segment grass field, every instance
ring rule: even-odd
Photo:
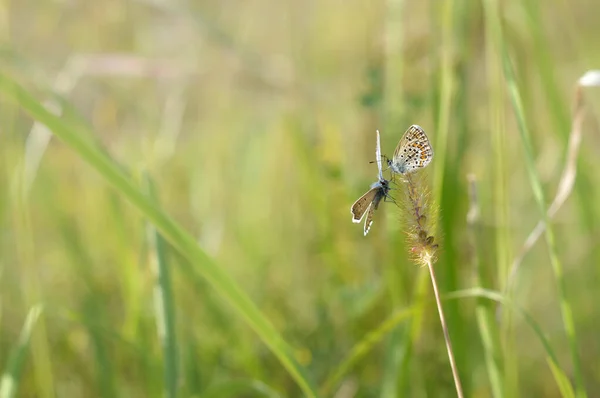
[[[401,136],[412,123],[426,130],[436,153],[430,166],[416,174],[431,206],[426,210],[439,247],[434,267],[465,397],[600,397],[600,143],[598,74],[583,74],[600,67],[600,3],[594,0],[266,1],[68,1],[26,0],[0,2],[0,397],[453,397],[456,393],[427,268],[413,262],[414,249],[406,240],[411,213],[391,202],[381,203],[368,236],[351,219],[350,206],[376,180],[375,131],[380,130],[383,154],[391,156]],[[405,186],[398,181],[390,195],[405,204]]]

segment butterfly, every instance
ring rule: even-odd
[[[388,165],[394,173],[401,174],[406,174],[427,166],[432,160],[434,153],[428,138],[424,130],[416,124],[409,127],[400,140],[394,152],[392,159],[387,161]]]
[[[380,140],[379,131],[377,131],[377,137],[376,156],[379,172],[377,181],[371,185],[370,189],[358,199],[354,203],[351,208],[351,212],[353,216],[352,221],[355,223],[360,223],[366,213],[364,228],[364,236],[366,236],[373,221],[374,212],[382,199],[387,199],[389,190],[390,190],[389,181],[383,177],[382,162],[382,158],[380,146]]]

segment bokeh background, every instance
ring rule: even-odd
[[[536,180],[542,188],[544,210],[554,200],[566,162],[577,81],[588,70],[600,67],[600,3],[594,0],[320,1],[21,0],[0,2],[0,167],[0,364],[3,374],[0,395],[27,397],[294,397],[310,395],[343,397],[448,397],[456,395],[427,270],[412,263],[405,243],[406,213],[392,203],[382,203],[368,237],[351,220],[350,205],[376,180],[375,129],[381,130],[383,154],[391,155],[405,128],[416,122],[427,131],[436,155],[424,174],[431,201],[439,207],[437,275],[465,394],[470,397],[600,397],[599,325],[600,279],[599,128],[600,94],[592,87],[580,90],[585,104],[575,185],[553,219],[551,244],[542,236],[523,259],[510,294],[506,292],[512,262],[544,212],[535,197]],[[159,207],[189,233],[207,256],[204,262],[158,238],[145,212],[128,201],[122,189],[91,165],[90,157],[36,123],[35,104],[60,115],[59,132],[68,128],[110,157],[146,196],[151,179]],[[231,304],[232,291],[214,285],[217,271],[229,276],[281,335],[303,376],[293,376],[266,344],[277,340],[248,326],[253,313]],[[15,94],[14,81],[31,94],[32,103]],[[511,297],[511,307],[499,313],[498,299]],[[171,275],[157,283],[156,264]],[[477,205],[478,213],[467,223],[468,208]],[[163,349],[164,317],[169,344]],[[528,158],[537,173],[528,175]],[[391,195],[402,198],[401,184]],[[304,391],[297,380],[308,380]]]

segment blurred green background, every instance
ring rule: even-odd
[[[382,203],[368,237],[351,221],[350,206],[376,179],[375,129],[381,130],[383,154],[391,155],[405,128],[416,122],[428,132],[436,155],[426,171],[431,200],[439,207],[437,279],[443,294],[461,293],[443,302],[465,394],[469,397],[600,397],[599,325],[600,280],[599,127],[600,95],[591,88],[582,91],[586,106],[574,190],[555,215],[550,235],[542,236],[523,260],[510,292],[506,292],[510,267],[525,240],[555,196],[565,166],[577,79],[600,64],[600,3],[594,0],[266,1],[228,1],[108,0],[103,2],[24,0],[0,2],[0,227],[0,336],[1,396],[50,397],[452,397],[455,392],[427,269],[411,263],[405,242],[404,213],[392,203]],[[87,144],[129,177],[133,187],[157,205],[196,240],[200,250],[159,222],[108,173],[85,148]],[[43,119],[40,104],[61,115],[52,129],[62,140],[34,121]],[[510,298],[513,304],[499,313],[498,300]],[[479,215],[467,223],[467,211],[477,204]],[[476,182],[477,197],[470,194],[469,174]],[[66,138],[69,133],[83,141],[79,146]],[[168,238],[163,242],[152,224]],[[401,185],[392,195],[402,197]]]

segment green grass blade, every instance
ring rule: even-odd
[[[163,238],[153,225],[149,224],[147,228],[147,238],[149,243],[151,262],[156,280],[154,292],[156,320],[159,338],[163,349],[163,367],[165,398],[177,398],[178,374],[178,358],[175,322],[175,312],[174,297],[170,267],[167,261],[166,244]],[[144,174],[144,184],[149,198],[158,204],[157,193],[153,182],[149,176]]]
[[[502,348],[492,308],[481,300],[477,300],[476,315],[477,323],[485,354],[485,361],[493,397],[498,398],[505,396],[503,368],[502,364],[503,360]],[[472,258],[475,283],[479,286],[489,286],[488,279],[482,263],[484,234],[479,217],[480,209],[476,182],[474,177],[470,176],[470,206],[467,218],[469,237],[469,241],[472,252]]]
[[[372,349],[376,345],[400,323],[409,319],[414,315],[418,308],[416,304],[406,309],[397,312],[369,333],[351,349],[349,354],[326,380],[322,387],[323,396],[329,396],[336,386],[354,365],[366,356]],[[538,323],[524,310],[516,305],[500,292],[479,288],[474,288],[457,291],[441,297],[444,301],[468,298],[477,298],[490,300],[501,304],[521,315],[527,324],[534,333],[541,344],[545,352],[548,361],[551,365],[552,372],[556,379],[557,384],[562,391],[562,385],[566,379],[564,372],[560,366],[556,355],[550,343]],[[434,302],[431,298],[428,302]],[[558,377],[555,375],[563,375]]]
[[[210,387],[199,397],[202,398],[222,398],[246,396],[272,398],[280,398],[281,395],[261,381],[255,380],[237,380],[235,381],[228,381],[218,385]]]
[[[301,367],[294,358],[291,349],[278,332],[235,281],[200,248],[193,237],[163,212],[141,192],[119,166],[82,134],[45,109],[33,96],[16,82],[3,73],[0,73],[0,89],[6,97],[16,102],[34,118],[47,126],[60,140],[66,144],[102,175],[102,177],[150,220],[168,241],[194,265],[193,272],[204,277],[217,292],[228,301],[241,317],[245,320],[277,357],[307,397],[316,397],[317,393]]]
[[[542,219],[546,225],[545,235],[551,264],[557,286],[561,314],[571,353],[577,396],[582,397],[587,396],[584,384],[579,357],[578,345],[571,305],[567,298],[563,267],[558,256],[553,228],[547,215],[547,209],[545,197],[539,175],[536,169],[532,142],[519,89],[509,55],[504,42],[500,21],[496,21],[494,25],[494,34],[501,53],[503,67],[510,100],[516,117],[521,140],[525,155],[525,162],[533,193],[540,210]]]
[[[106,340],[104,335],[96,328],[89,326],[92,321],[100,323],[106,322],[106,316],[105,309],[96,299],[93,292],[83,299],[81,311],[85,320],[82,323],[87,330],[89,337],[91,347],[93,347],[94,361],[96,376],[96,389],[98,396],[106,398],[118,398],[122,396],[118,392],[118,387],[119,381],[117,370],[115,370],[114,358],[112,358],[110,347]],[[45,313],[50,313],[48,308]]]
[[[536,335],[536,336],[542,345],[547,355],[554,363],[559,368],[557,357],[542,329],[534,319],[524,310],[519,307],[504,295],[499,292],[481,288],[473,288],[458,291],[448,294],[443,298],[445,299],[476,298],[484,298],[505,305],[520,314]]]
[[[522,309],[514,304],[505,296],[498,292],[480,288],[474,288],[455,292],[446,296],[446,299],[456,299],[470,297],[477,297],[492,300],[514,310],[522,316],[525,321],[535,334],[542,345],[545,351],[547,361],[554,377],[558,387],[564,397],[569,397],[568,391],[572,389],[564,371],[560,368],[557,357],[542,329],[532,316]],[[565,383],[569,385],[567,387]]]
[[[411,318],[417,309],[417,305],[414,305],[407,309],[399,311],[382,323],[379,327],[368,333],[350,351],[347,357],[325,381],[322,390],[323,396],[330,396],[333,390],[341,380],[344,375],[358,362],[377,344],[400,323]]]
[[[438,3],[441,8],[441,17],[442,23],[441,38],[442,42],[441,49],[440,80],[439,85],[440,89],[440,97],[437,132],[435,143],[435,154],[433,186],[433,192],[435,196],[434,203],[442,203],[442,191],[444,184],[444,171],[446,164],[448,145],[448,138],[450,127],[455,85],[452,48],[453,48],[454,34],[453,2]]]
[[[565,398],[575,398],[575,393],[571,384],[568,378],[562,370],[556,366],[556,364],[550,360],[547,360],[549,366],[557,383],[562,396]]]
[[[29,311],[19,338],[18,344],[12,351],[5,370],[0,381],[0,398],[10,398],[16,396],[26,358],[29,348],[32,332],[37,320],[42,312],[41,306],[35,306]]]

